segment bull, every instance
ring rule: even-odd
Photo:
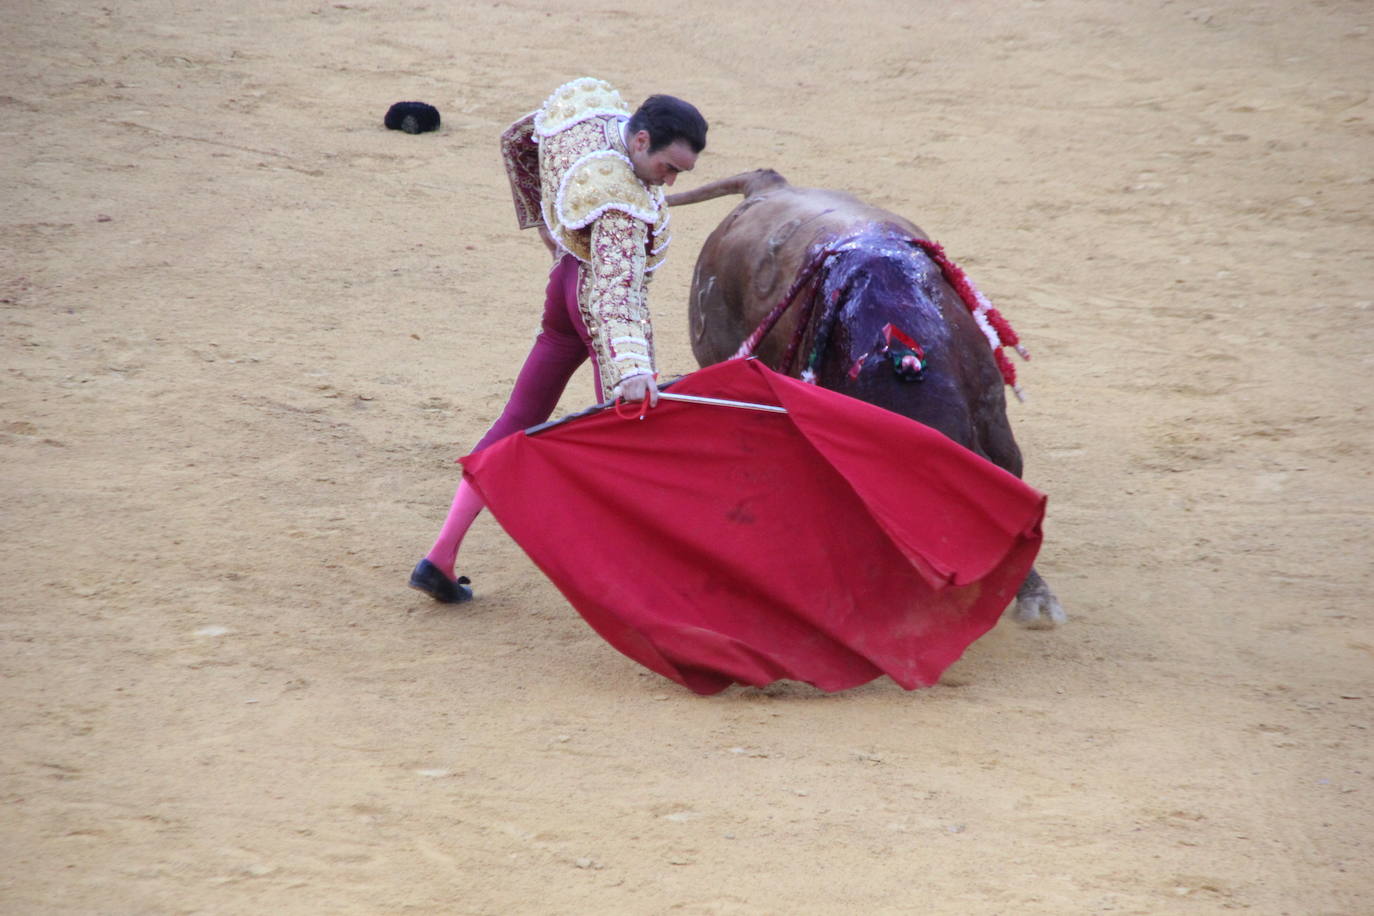
[[[704,367],[750,350],[772,368],[899,413],[933,428],[1020,478],[1024,466],[1007,417],[1004,386],[1011,379],[990,344],[986,319],[980,322],[967,304],[967,290],[957,293],[929,238],[914,223],[843,192],[794,187],[773,170],[757,170],[667,197],[672,206],[741,193],[745,198],[708,237],[695,265],[689,303],[690,338],[695,359]],[[1042,577],[1033,568],[1019,589],[1010,616],[1025,627],[1051,628],[1067,620],[1061,604]]]

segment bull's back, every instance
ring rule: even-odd
[[[1022,461],[1006,418],[1002,379],[985,336],[956,292],[943,280],[913,283],[910,296],[897,296],[874,312],[849,312],[830,338],[828,355],[819,368],[820,384],[927,424],[1020,477]],[[843,240],[871,232],[877,238],[907,235],[928,238],[914,223],[844,192],[791,187],[778,174],[765,170],[721,180],[703,194],[688,192],[686,203],[755,190],[708,236],[697,262],[689,306],[693,352],[700,365],[708,365],[730,357],[785,295],[827,240]],[[922,341],[927,369],[920,383],[902,380],[884,363],[868,359],[883,323],[892,322]],[[801,308],[792,308],[755,350],[765,364],[777,367],[794,335]],[[923,254],[930,272],[940,269]],[[866,366],[856,377],[851,371],[856,364]]]
[[[783,297],[825,239],[850,237],[869,226],[888,225],[924,238],[920,228],[901,217],[840,191],[781,186],[746,199],[713,231],[704,244],[695,269],[689,311],[694,357],[704,366],[730,357],[742,342]],[[759,348],[758,355],[767,363],[776,365],[792,336],[797,318],[794,310],[785,315]]]

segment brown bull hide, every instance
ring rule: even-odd
[[[812,352],[816,383],[923,422],[1020,477],[1023,463],[1007,418],[1003,380],[986,337],[936,264],[909,240],[928,238],[914,223],[842,192],[793,187],[778,173],[761,169],[668,197],[673,206],[735,193],[746,197],[708,237],[696,262],[688,313],[693,353],[703,367],[732,357],[765,318],[801,282],[800,295],[757,346],[755,354],[771,367],[780,370],[793,340],[800,356],[790,372],[798,375]],[[1034,570],[1018,593],[1015,618],[1027,626],[1052,627],[1065,619],[1057,600]],[[916,381],[881,356],[883,329],[890,324],[916,340],[924,352],[924,369]],[[815,267],[814,280],[802,282]]]

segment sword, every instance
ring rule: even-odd
[[[675,393],[666,391],[661,388],[658,393],[660,399],[712,406],[721,406],[784,414],[788,412],[784,407],[772,405]],[[608,401],[584,409],[564,417],[527,428],[524,432],[526,436],[533,436],[559,425],[584,417],[615,406],[616,401]]]
[[[699,404],[723,406],[787,414],[786,408],[779,406],[706,397],[673,393],[660,391],[658,396],[662,399]]]

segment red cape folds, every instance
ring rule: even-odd
[[[847,689],[886,674],[907,690],[933,684],[973,641],[994,626],[1029,570],[1040,545],[1045,497],[1017,478],[924,425],[878,407],[774,373],[756,360],[734,360],[699,370],[672,385],[670,392],[784,406],[788,414],[663,401],[640,422],[606,410],[531,434],[516,433],[460,461],[494,516],[596,631],[621,653],[700,694],[713,694],[736,682],[760,687],[778,679],[800,680],[827,691]]]

